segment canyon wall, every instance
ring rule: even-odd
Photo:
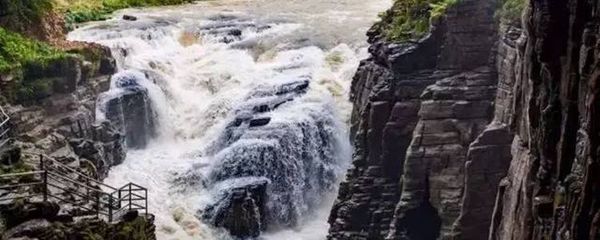
[[[354,79],[351,98],[354,104],[352,129],[355,147],[353,166],[341,186],[338,198],[331,213],[329,239],[598,239],[600,222],[598,162],[600,132],[598,114],[600,109],[598,71],[598,1],[580,0],[561,1],[533,0],[527,4],[522,26],[499,21],[494,17],[497,6],[494,1],[474,1],[464,0],[451,7],[441,19],[434,21],[430,34],[418,41],[400,44],[387,42],[380,32],[369,32],[371,58],[363,61]]]
[[[515,135],[511,149],[512,159],[509,170],[499,189],[491,230],[490,239],[596,239],[600,238],[599,169],[598,163],[600,128],[599,112],[600,108],[599,91],[598,44],[599,16],[598,1],[571,0],[567,1],[536,0],[531,2],[524,16],[525,31],[524,36],[517,48],[518,52],[516,68],[505,65],[512,75],[512,106],[504,111],[508,116],[510,129]]]
[[[346,181],[342,183],[339,195],[330,215],[331,226],[329,239],[378,239],[411,237],[417,239],[435,239],[441,234],[448,238],[452,234],[453,224],[460,214],[465,164],[470,144],[484,129],[491,119],[497,79],[492,54],[497,33],[494,20],[495,1],[466,0],[448,9],[445,17],[435,21],[429,34],[419,41],[400,44],[387,43],[381,33],[374,31],[369,32],[371,58],[363,61],[353,82],[351,99],[354,103],[353,122],[353,132],[355,148],[353,167],[348,173]]]

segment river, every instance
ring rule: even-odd
[[[86,24],[70,33],[68,39],[95,42],[111,47],[121,75],[147,74],[138,82],[146,88],[153,109],[156,132],[146,147],[130,150],[124,163],[113,168],[105,182],[117,187],[131,181],[149,188],[149,209],[156,217],[158,239],[230,239],[226,232],[212,227],[202,215],[202,211],[219,200],[226,189],[266,179],[269,199],[266,208],[271,212],[269,226],[261,235],[262,239],[316,240],[325,238],[328,227],[327,219],[337,188],[351,162],[352,147],[348,138],[349,119],[352,106],[348,99],[352,77],[361,59],[367,57],[366,32],[377,18],[377,14],[392,5],[390,0],[222,0],[218,1],[201,1],[194,4],[180,6],[121,10],[110,20]],[[268,106],[266,111],[253,111],[252,119],[266,119],[268,125],[255,127],[246,123],[235,123],[256,106]],[[296,90],[285,93],[286,99],[282,102],[282,86],[293,86]],[[135,16],[137,21],[122,20],[124,14]],[[306,81],[310,84],[306,90],[296,87]],[[98,106],[97,118],[103,115],[103,107]],[[278,102],[273,107],[262,102]],[[148,71],[155,77],[149,78]]]

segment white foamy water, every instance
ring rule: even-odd
[[[262,178],[231,178],[231,165],[259,171],[266,158],[252,158],[254,151],[275,148],[274,156],[284,156],[295,174],[284,175],[297,180],[281,179],[280,175],[270,175],[270,184],[288,184],[293,199],[291,208],[300,223],[291,227],[279,226],[260,235],[265,239],[315,240],[325,238],[329,226],[326,221],[340,181],[350,163],[351,150],[347,135],[351,104],[347,101],[351,80],[360,59],[366,57],[365,33],[379,13],[391,5],[389,0],[360,1],[356,0],[274,0],[256,1],[225,0],[200,2],[193,5],[122,11],[115,19],[90,24],[69,34],[69,39],[96,42],[110,47],[123,74],[140,75],[142,85],[146,88],[156,115],[157,135],[144,149],[130,150],[124,163],[112,169],[105,183],[117,186],[132,182],[149,187],[149,209],[156,217],[158,239],[229,239],[228,234],[200,220],[198,212],[218,199],[218,191],[245,182]],[[258,103],[277,99],[256,92],[264,89],[305,78],[310,79],[310,86],[305,94],[298,95],[272,111],[254,116],[270,118],[270,123],[263,128],[230,129],[230,125],[248,108]],[[117,17],[125,13],[135,15],[138,21],[125,21]],[[275,186],[270,191],[279,198],[290,197]],[[255,160],[240,163],[232,156],[248,157]],[[119,94],[119,89],[113,86],[109,94]],[[104,111],[100,106],[97,116],[101,119]],[[273,209],[282,208],[276,204],[271,204]],[[210,183],[202,185],[197,178]],[[317,175],[313,168],[321,169]]]

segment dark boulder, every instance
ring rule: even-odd
[[[44,219],[34,219],[36,220],[31,220],[23,223],[17,226],[7,230],[2,236],[2,239],[6,239],[23,238],[27,239],[27,237],[35,237],[43,234],[46,229],[51,226],[50,222]]]
[[[251,92],[245,101],[233,111],[232,122],[226,126],[222,133],[205,151],[205,156],[214,156],[215,165],[211,169],[204,182],[206,187],[219,198],[203,210],[202,217],[215,226],[224,228],[238,238],[257,237],[262,230],[296,227],[314,209],[322,203],[321,196],[333,190],[337,179],[341,172],[337,170],[342,160],[351,157],[340,154],[343,146],[333,129],[339,127],[328,104],[301,109],[307,113],[301,117],[288,117],[289,111],[299,111],[293,108],[304,106],[301,100],[308,89],[310,83],[302,77],[302,80],[271,86],[261,86]],[[298,104],[282,107],[285,103],[298,100]]]
[[[239,238],[254,237],[258,237],[263,230],[265,230],[266,222],[265,216],[266,192],[268,181],[263,179],[251,182],[246,185],[223,190],[221,199],[206,209],[201,218],[208,219],[214,226],[226,228],[232,235]]]
[[[130,15],[123,15],[122,19],[124,20],[131,21],[136,21],[138,18],[134,16]]]
[[[18,147],[14,146],[10,146],[8,147],[3,148],[5,149],[0,149],[0,163],[4,165],[11,165],[15,163],[19,162],[21,154],[21,149]]]
[[[252,127],[264,126],[268,124],[271,120],[271,118],[267,117],[263,117],[265,118],[258,118],[250,120],[249,126]]]
[[[76,155],[80,157],[91,161],[97,170],[98,176],[101,180],[106,177],[111,167],[122,163],[126,156],[126,149],[124,136],[108,122],[106,121],[93,125],[89,131],[84,134],[79,134],[77,138],[73,138],[69,140],[69,143]]]
[[[230,30],[228,34],[232,36],[239,37],[241,37],[242,33],[242,30],[238,29],[232,29],[234,30]]]
[[[117,127],[125,136],[127,146],[133,148],[142,148],[146,146],[149,139],[155,135],[155,114],[152,108],[151,100],[148,95],[148,89],[139,82],[144,81],[149,81],[143,73],[137,72],[123,72],[113,76],[113,89],[107,93],[103,93],[99,98],[99,108],[103,112],[105,120],[109,121]]]
[[[53,202],[38,202],[28,203],[17,202],[0,206],[0,214],[2,217],[7,228],[11,228],[16,226],[24,222],[29,221],[33,219],[42,219],[53,220],[57,217],[60,210],[60,206]]]

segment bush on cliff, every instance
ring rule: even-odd
[[[38,41],[24,37],[17,33],[12,32],[0,27],[0,76],[12,76],[12,84],[2,89],[2,96],[6,101],[13,102],[19,100],[25,101],[38,96],[47,94],[50,90],[51,81],[42,78],[29,81],[24,81],[25,69],[43,69],[48,67],[53,63],[65,60],[70,55],[65,52]]]
[[[513,23],[519,25],[520,23],[521,15],[524,9],[526,2],[526,0],[503,0],[501,1],[500,2],[501,6],[497,13],[497,15],[501,20],[506,22],[509,23]]]
[[[107,19],[111,13],[117,10],[132,7],[137,7],[156,6],[181,4],[193,2],[195,0],[80,0],[74,1],[56,0],[60,9],[64,10],[66,13],[65,17],[67,24],[73,25],[71,24],[93,21],[98,21]]]
[[[458,2],[460,0],[396,0],[392,8],[380,15],[381,19],[375,26],[388,40],[398,42],[403,42],[420,38],[424,36],[429,31],[431,20],[443,16],[448,8]]]
[[[67,55],[65,52],[38,41],[24,37],[17,33],[12,32],[0,27],[0,73],[6,73],[11,70],[17,68],[30,64],[36,64],[46,66],[51,62],[60,59],[64,59]]]
[[[23,31],[31,25],[39,22],[43,14],[51,10],[52,8],[52,0],[0,0],[0,26],[9,26],[16,31]]]

